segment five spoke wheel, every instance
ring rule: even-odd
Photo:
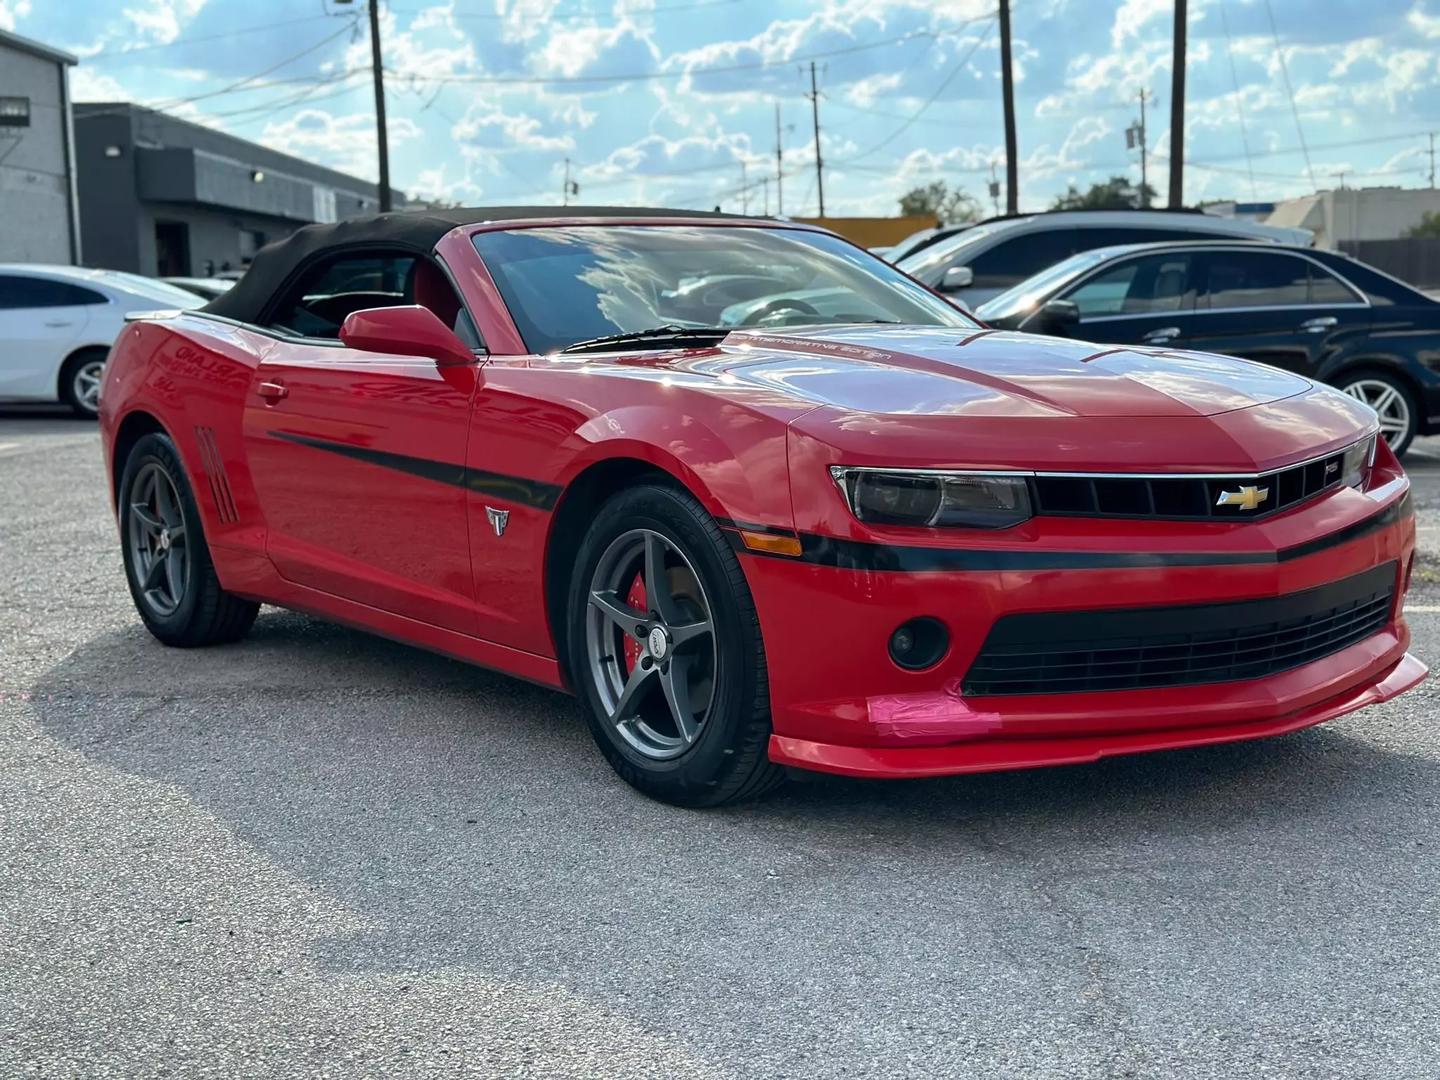
[[[1378,415],[1381,434],[1392,448],[1402,452],[1412,437],[1413,415],[1409,396],[1388,379],[1371,376],[1363,376],[1343,386],[1345,393],[1370,406]]]
[[[718,658],[710,604],[694,567],[675,543],[651,529],[633,529],[614,539],[600,559],[590,582],[586,641],[590,672],[609,722],[626,742],[649,759],[662,760],[683,754],[699,736],[714,690]]]
[[[93,415],[98,412],[99,398],[104,372],[104,358],[83,361],[75,369],[72,381],[72,391],[73,399],[83,411]]]
[[[191,557],[179,496],[173,480],[158,463],[149,462],[142,468],[130,490],[128,538],[132,571],[135,575],[139,591],[155,614],[163,617],[173,614],[183,601],[191,569]]]

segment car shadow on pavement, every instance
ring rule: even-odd
[[[456,965],[527,984],[557,984],[603,1000],[714,1055],[729,1052],[761,1014],[792,1032],[789,1042],[858,1055],[906,1045],[907,1030],[844,1028],[836,1004],[875,985],[906,988],[907,1026],[956,1029],[955,997],[967,971],[1005,974],[1006,994],[965,1015],[966,1035],[994,1048],[1041,1011],[1081,1024],[1100,979],[1076,945],[1144,953],[1160,935],[1178,970],[1199,970],[1222,937],[1241,953],[1286,933],[1364,936],[1351,922],[1315,929],[1309,912],[1283,903],[1236,911],[1239,898],[1335,888],[1325,869],[1338,838],[1346,846],[1344,888],[1357,881],[1408,895],[1402,852],[1429,835],[1405,803],[1436,803],[1437,764],[1347,732],[1346,722],[1262,742],[1117,759],[1095,765],[902,783],[823,780],[791,784],[763,802],[708,812],[682,811],[641,798],[609,772],[568,697],[355,631],[266,609],[250,638],[236,646],[200,651],[164,650],[137,626],[94,636],[33,686],[29,703],[47,735],[96,763],[180,791],[269,863],[362,918],[365,929],[315,941],[307,954],[325,969],[358,973],[439,971]],[[1165,927],[1183,910],[1189,933],[1177,943]]]

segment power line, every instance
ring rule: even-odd
[[[421,82],[503,85],[557,85],[682,79],[700,75],[722,74],[774,68],[888,47],[914,40],[930,40],[949,35],[954,32],[925,30],[908,33],[893,38],[781,59],[703,68],[581,76],[503,76],[455,74],[437,75],[386,69],[391,74]]]
[[[728,6],[740,2],[740,0],[691,0],[691,2],[660,6],[647,10],[633,12],[638,16],[690,11]],[[469,21],[504,21],[513,15],[491,12],[452,12],[449,17]],[[595,18],[596,12],[581,9],[574,9],[567,11],[550,11],[545,18],[551,19]],[[398,14],[421,14],[434,9],[402,7],[387,4],[387,9]]]
[[[298,24],[333,18],[329,15],[318,15],[249,26],[211,34],[178,37],[167,42],[129,46],[111,50],[104,49],[81,58],[86,63],[101,60],[107,60],[139,53],[167,49],[200,42],[231,38]]]
[[[1236,111],[1246,163],[1251,169],[1250,183],[1252,199],[1258,199],[1257,189],[1255,183],[1247,131],[1231,36],[1226,13],[1226,0],[1220,0],[1219,6],[1221,25],[1226,41],[1227,53],[1235,97]]]
[[[1288,72],[1288,66],[1284,52],[1281,46],[1270,0],[1265,0],[1265,5],[1287,94],[1289,99],[1306,165],[1306,169],[1312,186],[1318,190],[1305,141],[1304,134],[1293,89]]]

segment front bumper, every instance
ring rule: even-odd
[[[1029,553],[1014,568],[1003,558],[974,561],[983,569],[905,569],[905,559],[866,568],[760,556],[744,560],[768,650],[773,725],[769,757],[780,764],[858,776],[917,777],[1090,761],[1106,756],[1263,737],[1301,729],[1393,697],[1420,682],[1427,669],[1406,652],[1410,636],[1402,615],[1404,581],[1415,543],[1404,477],[1372,493],[1347,491],[1267,521],[1233,528],[1169,525],[1162,530],[1118,523],[1038,521],[1022,543],[1006,550]],[[1006,614],[1186,605],[1279,597],[1322,586],[1392,562],[1398,574],[1390,619],[1379,631],[1333,654],[1261,679],[1162,688],[965,698],[960,684],[995,621]],[[919,615],[940,618],[951,632],[951,648],[939,664],[924,672],[904,671],[890,661],[885,646],[894,627]],[[1137,552],[1156,558],[1122,559],[1059,557]],[[1258,556],[1236,562],[1239,551]]]

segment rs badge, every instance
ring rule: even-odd
[[[1243,510],[1253,510],[1268,499],[1270,489],[1251,485],[1242,487],[1237,491],[1222,491],[1216,502],[1216,506],[1235,506]]]
[[[486,511],[489,522],[492,526],[497,537],[502,537],[508,524],[509,510],[501,510],[487,506]]]

